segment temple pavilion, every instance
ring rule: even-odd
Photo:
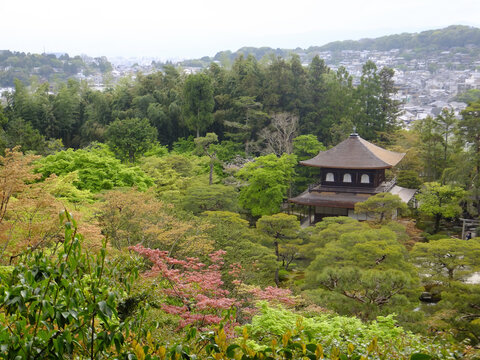
[[[298,196],[287,200],[291,203],[304,207],[307,225],[312,224],[328,216],[349,216],[361,220],[367,220],[365,215],[355,214],[354,207],[357,202],[362,202],[371,196],[383,192],[388,192],[399,195],[404,203],[409,203],[414,197],[416,189],[408,189],[397,186],[394,180],[386,181],[385,170],[393,167],[401,161],[405,154],[389,151],[373,144],[363,139],[357,134],[353,133],[345,140],[327,151],[322,151],[316,156],[311,159],[299,162],[301,165],[321,168],[320,176],[316,183],[309,186],[307,190]]]

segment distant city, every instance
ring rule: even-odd
[[[362,66],[369,60],[373,61],[378,68],[387,67],[395,69],[394,79],[397,91],[395,99],[401,101],[403,110],[398,119],[408,128],[414,120],[423,119],[429,116],[436,117],[444,107],[452,108],[458,117],[467,104],[458,100],[456,96],[472,89],[480,90],[480,29],[462,26],[451,26],[440,31],[428,31],[417,34],[402,34],[373,39],[364,39],[356,42],[350,41],[330,43],[321,47],[313,47],[303,50],[299,48],[292,50],[264,48],[243,48],[234,53],[230,51],[219,52],[213,57],[206,56],[195,60],[172,60],[167,62],[163,59],[150,57],[130,58],[114,57],[110,58],[102,57],[93,58],[86,55],[71,57],[61,53],[36,55],[10,52],[6,50],[0,50],[0,93],[13,91],[13,79],[18,78],[27,83],[32,75],[43,81],[65,81],[69,78],[86,81],[91,88],[101,91],[117,83],[121,78],[128,77],[135,78],[139,72],[146,74],[161,71],[166,63],[181,69],[186,74],[196,73],[203,70],[213,62],[228,66],[241,54],[245,56],[252,55],[260,61],[268,61],[269,56],[289,57],[292,53],[298,55],[303,65],[308,66],[312,58],[318,54],[333,71],[342,66],[354,77],[354,85],[359,83],[362,72]],[[391,48],[396,45],[401,48]]]
[[[455,53],[448,51],[434,52],[430,55],[421,58],[413,57],[409,59],[397,49],[388,51],[352,50],[344,50],[339,52],[323,51],[317,53],[333,71],[343,65],[354,78],[354,84],[358,84],[362,71],[362,66],[369,60],[373,61],[379,68],[389,67],[395,70],[394,82],[398,90],[395,99],[402,102],[403,113],[398,117],[407,129],[414,120],[423,119],[429,116],[436,117],[444,107],[452,108],[458,117],[467,104],[453,99],[457,95],[471,89],[480,89],[480,59],[464,53]],[[160,59],[150,58],[117,58],[109,60],[114,67],[112,74],[114,81],[125,76],[134,76],[139,71],[146,74],[159,70],[154,64]],[[78,74],[78,78],[92,81],[99,90],[103,87],[96,76],[85,78],[82,74]],[[188,73],[195,73],[202,70],[203,66],[183,66],[183,72]],[[299,53],[304,66],[308,66],[311,54]],[[172,65],[182,65],[180,61]]]

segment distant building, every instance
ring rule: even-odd
[[[321,173],[317,183],[311,186],[299,196],[289,199],[290,203],[299,205],[308,208],[308,214],[307,221],[309,225],[329,216],[348,216],[361,220],[366,220],[365,216],[360,216],[354,212],[355,203],[361,202],[378,193],[387,192],[399,195],[403,202],[408,203],[413,199],[417,189],[408,189],[397,186],[394,179],[386,182],[385,175],[385,169],[391,168],[400,162],[405,154],[389,151],[379,147],[363,139],[358,134],[354,133],[345,140],[327,151],[322,151],[312,159],[300,162],[301,165],[321,168]]]

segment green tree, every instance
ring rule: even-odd
[[[325,151],[326,147],[322,143],[318,141],[317,137],[311,134],[301,135],[293,139],[293,154],[297,156],[298,161],[303,161],[311,158],[317,155],[321,151]],[[309,184],[316,181],[314,180],[320,176],[318,168],[309,167],[298,164],[297,163],[296,168],[297,177],[296,175],[294,185],[295,187],[294,192],[304,191],[305,187]]]
[[[419,152],[419,157],[422,163],[421,176],[427,181],[436,181],[440,179],[444,170],[443,161],[444,156],[443,137],[438,131],[438,123],[431,117],[429,116],[422,120],[419,120],[414,123],[413,130],[418,136],[416,146]]]
[[[214,133],[207,133],[205,137],[198,137],[194,139],[195,144],[199,150],[210,158],[209,184],[209,185],[213,185],[213,172],[215,160],[217,159],[216,151],[214,143],[218,142],[218,136]]]
[[[478,259],[480,255],[480,242],[474,239],[469,241],[450,238],[447,239],[433,240],[427,243],[416,243],[411,253],[414,263],[421,267],[421,273],[426,282],[430,283],[438,281],[445,285],[453,281],[465,281],[479,269]]]
[[[391,194],[391,193],[386,192],[384,193],[380,193],[373,196],[369,197],[366,201],[355,204],[355,212],[358,214],[365,214],[369,218],[374,218],[378,222],[388,221],[396,217],[398,213],[406,210],[407,208],[406,204],[402,201],[398,195]]]
[[[211,80],[209,76],[204,74],[197,74],[188,76],[185,82],[183,91],[184,103],[184,113],[189,129],[196,132],[196,137],[200,137],[200,132],[202,132],[213,122],[213,113],[214,105],[213,90]]]
[[[444,108],[441,112],[435,119],[438,129],[439,134],[443,137],[443,157],[444,167],[449,167],[450,155],[453,147],[451,143],[453,139],[454,131],[457,126],[457,120],[454,113],[453,109]]]
[[[462,112],[462,118],[458,124],[458,129],[463,143],[466,148],[470,164],[470,169],[468,178],[469,182],[468,191],[469,189],[474,198],[474,206],[476,209],[476,215],[480,215],[480,101],[472,103]]]
[[[127,159],[133,163],[138,155],[142,154],[150,148],[155,142],[157,138],[157,132],[156,128],[152,127],[147,119],[131,118],[122,120],[118,119],[109,125],[107,129],[106,136],[109,146],[124,159]]]
[[[240,190],[239,201],[241,206],[250,211],[253,216],[259,216],[273,214],[279,212],[281,204],[286,195],[290,183],[293,179],[294,173],[294,167],[296,163],[296,156],[285,154],[280,157],[272,154],[256,158],[255,161],[247,163],[243,168],[238,171],[237,177],[247,182]]]
[[[434,217],[435,222],[434,231],[438,233],[440,226],[440,220],[446,218],[452,218],[461,214],[462,210],[459,203],[467,193],[462,188],[450,185],[444,185],[434,182],[425,183],[419,194],[416,196],[419,203],[419,211],[424,214]]]
[[[256,226],[257,230],[267,236],[267,237],[273,244],[277,261],[282,261],[282,265],[287,271],[290,264],[299,254],[299,237],[300,225],[296,215],[289,215],[282,213],[272,215],[264,215],[257,221]],[[275,283],[279,286],[279,269],[277,268],[275,275]]]
[[[418,172],[413,170],[401,170],[398,172],[397,179],[397,185],[407,188],[412,189],[417,189],[421,187],[422,182],[418,175]]]
[[[392,69],[384,68],[379,72],[375,64],[369,60],[363,67],[359,85],[356,90],[358,103],[360,111],[357,116],[356,123],[358,131],[362,136],[368,139],[377,139],[380,132],[387,132],[396,128],[396,118],[399,112],[400,103],[390,98],[396,91],[393,81],[393,77],[394,73]]]
[[[382,314],[388,313],[402,309],[402,319],[407,320],[411,315],[416,301],[415,286],[418,281],[416,268],[408,262],[408,255],[405,248],[398,240],[398,235],[387,226],[373,229],[366,224],[362,224],[338,217],[335,221],[329,220],[328,225],[320,227],[321,231],[316,234],[323,246],[317,249],[317,255],[307,269],[306,274],[306,281],[308,288],[317,289],[309,291],[310,296],[320,305],[332,308],[340,313],[349,314],[354,314],[366,319]]]
[[[215,249],[221,249],[226,251],[225,258],[227,264],[241,264],[242,270],[238,275],[243,282],[250,285],[260,285],[264,286],[271,285],[273,280],[271,275],[278,268],[276,258],[271,249],[259,243],[258,239],[258,235],[253,228],[249,226],[249,222],[241,218],[239,214],[227,211],[207,211],[202,214],[207,222],[212,225],[206,230],[209,237],[215,241]],[[227,277],[231,274],[224,274]]]
[[[238,194],[233,187],[221,184],[208,185],[194,185],[188,188],[184,196],[179,200],[184,210],[190,211],[197,215],[205,211],[236,211],[238,206],[237,201]]]

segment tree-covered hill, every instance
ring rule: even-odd
[[[424,31],[419,33],[406,33],[384,36],[376,38],[367,38],[356,41],[355,40],[335,41],[322,46],[312,46],[306,49],[297,48],[295,49],[285,49],[265,47],[243,47],[234,52],[228,50],[219,52],[213,57],[206,57],[196,60],[189,60],[182,62],[186,66],[201,66],[211,61],[228,62],[233,62],[238,56],[242,55],[245,57],[252,55],[258,60],[268,56],[275,56],[286,57],[290,54],[294,53],[306,58],[310,59],[319,52],[330,51],[334,52],[346,50],[360,51],[364,50],[377,51],[389,51],[397,48],[401,52],[414,50],[417,53],[422,53],[436,51],[445,51],[455,49],[470,49],[480,48],[480,29],[473,27],[461,25],[454,25],[441,29]]]
[[[418,33],[406,33],[384,36],[373,39],[368,38],[355,41],[350,40],[344,41],[335,41],[320,47],[310,47],[308,51],[318,50],[322,51],[357,50],[371,50],[388,51],[394,49],[405,50],[410,49],[439,50],[448,50],[454,48],[464,48],[473,46],[480,47],[480,29],[474,27],[459,25],[453,25],[443,29],[425,31]]]
[[[0,50],[0,87],[10,87],[14,86],[14,80],[18,79],[27,84],[29,83],[32,76],[36,76],[41,82],[47,81],[52,82],[56,80],[64,81],[80,73],[85,76],[97,73],[104,73],[111,70],[112,66],[105,57],[100,57],[92,59],[83,58],[79,56],[71,57],[66,53],[58,57],[54,54],[35,54],[20,52],[14,52],[7,50]]]

